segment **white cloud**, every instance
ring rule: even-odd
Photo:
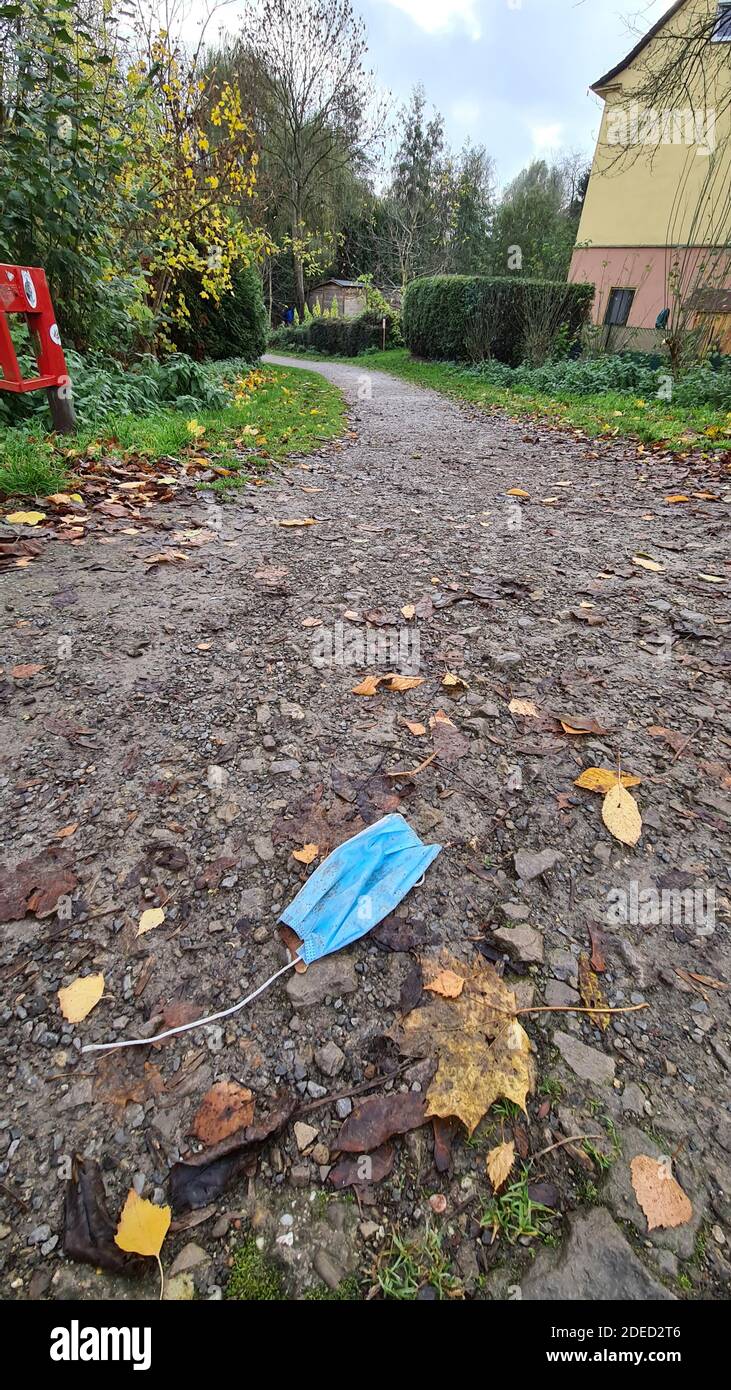
[[[453,120],[461,127],[474,128],[478,123],[481,116],[481,107],[478,101],[463,99],[452,103],[450,114]]]
[[[558,122],[553,124],[531,127],[531,134],[534,150],[538,155],[554,150],[560,146],[564,127],[562,123]]]
[[[472,41],[480,40],[482,31],[477,11],[479,0],[385,0],[385,2],[404,12],[423,30],[429,34],[445,33],[458,29],[465,30]]]

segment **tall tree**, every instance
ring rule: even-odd
[[[364,27],[348,0],[261,0],[245,18],[239,44],[255,74],[265,155],[286,209],[296,305],[302,314],[305,306],[305,268],[314,230],[319,229],[323,188],[344,166],[358,167],[370,137],[368,112],[372,96],[372,76],[366,67],[367,44]]]

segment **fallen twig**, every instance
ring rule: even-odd
[[[536,1006],[517,1009],[514,1014],[518,1015],[541,1012],[580,1012],[590,1014],[618,1014],[642,1010],[650,1007],[648,1002],[634,1005],[613,1008],[609,1007],[557,1006]],[[508,1009],[499,1011],[509,1013]]]
[[[535,1154],[529,1155],[528,1162],[533,1162],[543,1157],[550,1152],[563,1146],[573,1143],[586,1140],[604,1139],[607,1135],[599,1134],[582,1134],[568,1137],[554,1143],[546,1147]]]

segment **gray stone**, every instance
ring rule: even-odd
[[[544,947],[543,939],[540,933],[530,926],[526,924],[497,929],[493,933],[494,940],[499,943],[511,957],[526,963],[539,963],[543,961]]]
[[[558,1030],[553,1037],[553,1042],[570,1068],[583,1080],[596,1084],[612,1082],[615,1072],[615,1060],[599,1051],[586,1045],[572,1035]]]
[[[335,1108],[339,1119],[345,1119],[351,1112],[353,1108],[352,1102],[348,1097],[337,1100]]]
[[[313,1264],[315,1271],[329,1288],[335,1290],[343,1282],[347,1272],[337,1259],[321,1246],[315,1253]]]
[[[675,1301],[675,1297],[642,1264],[606,1209],[598,1207],[585,1213],[579,1212],[569,1219],[569,1236],[559,1257],[549,1250],[540,1251],[522,1284],[522,1298],[531,1301],[641,1301],[656,1300]]]
[[[631,1112],[641,1116],[645,1114],[645,1096],[640,1087],[637,1083],[631,1082],[625,1085],[621,1100],[622,1108],[624,1112]]]
[[[173,1263],[170,1270],[171,1277],[183,1274],[202,1265],[210,1262],[211,1257],[201,1246],[194,1242],[189,1242],[180,1250]]]
[[[532,910],[525,904],[511,900],[500,904],[500,910],[505,918],[514,923],[527,921]]]
[[[548,959],[552,975],[557,979],[576,987],[578,983],[578,962],[569,950],[560,948],[550,951]]]
[[[647,1220],[637,1201],[631,1181],[631,1160],[639,1155],[647,1155],[652,1158],[667,1157],[667,1152],[639,1129],[632,1125],[621,1131],[622,1154],[612,1167],[603,1194],[617,1219],[631,1222],[641,1236],[656,1245],[670,1250],[681,1259],[688,1259],[693,1255],[696,1235],[705,1212],[705,1196],[699,1188],[689,1186],[690,1173],[687,1154],[679,1155],[674,1165],[674,1175],[691,1200],[693,1209],[690,1219],[683,1225],[670,1229],[658,1228],[648,1231]]]
[[[336,996],[353,993],[357,988],[357,978],[352,960],[340,953],[310,964],[305,973],[292,975],[287,984],[287,993],[291,1003],[298,1008],[309,1007],[323,1002],[327,995]]]
[[[577,991],[562,981],[552,979],[547,981],[544,993],[545,1004],[552,1007],[559,1006],[571,1006],[580,1003],[580,997]]]
[[[522,849],[514,854],[515,869],[518,876],[525,881],[530,881],[551,870],[563,858],[558,851],[548,849],[538,852]]]
[[[345,1053],[331,1040],[324,1046],[316,1050],[314,1056],[317,1065],[321,1072],[330,1077],[337,1075],[341,1070],[345,1062]]]

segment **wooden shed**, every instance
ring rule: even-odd
[[[701,340],[703,347],[717,346],[723,354],[731,354],[731,289],[717,288],[697,289],[691,297],[688,306],[692,313],[691,327],[701,330]]]
[[[346,318],[355,317],[365,309],[365,288],[361,283],[352,280],[332,278],[324,281],[312,288],[307,295],[307,304],[312,312],[318,303],[322,312],[330,311],[334,299],[337,303],[338,316]]]

